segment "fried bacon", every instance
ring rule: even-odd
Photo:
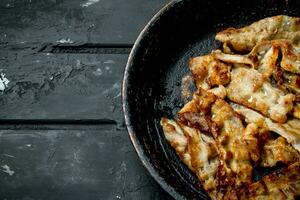
[[[293,102],[296,97],[292,94],[286,94],[279,89],[271,85],[272,84],[264,79],[264,78],[257,70],[248,68],[234,68],[231,73],[231,81],[227,87],[227,97],[232,101],[243,105],[258,111],[264,115],[268,117],[277,122],[284,123],[287,119],[287,115],[293,108]]]
[[[273,46],[281,49],[282,57],[282,59],[280,65],[284,70],[288,71],[293,73],[300,74],[300,48],[293,45],[288,41],[286,40],[276,40],[272,42],[272,44]]]
[[[280,200],[295,199],[300,196],[300,162],[297,162],[278,172],[274,172],[274,173],[264,177],[259,181],[250,185],[249,188],[244,189],[236,192],[240,198],[238,199],[245,200],[274,200],[272,199]]]
[[[276,82],[278,87],[286,93],[293,93],[295,96],[296,94],[296,101],[300,101],[300,77],[298,74],[294,74],[290,72],[285,71],[281,68],[280,67],[276,67],[274,72],[273,73],[273,77]]]
[[[298,103],[295,103],[293,110],[293,116],[296,118],[300,119],[300,103],[296,102]]]
[[[245,127],[244,127],[240,118],[226,102],[213,94],[202,89],[199,89],[194,95],[193,100],[185,106],[179,111],[178,116],[179,121],[185,125],[195,127],[195,121],[201,122],[202,126],[196,125],[201,130],[209,133],[215,138],[220,158],[220,163],[218,181],[219,189],[229,185],[233,187],[250,183],[252,176],[252,166],[250,165],[251,159],[249,151],[247,149],[247,145],[241,140],[244,136]],[[222,174],[226,175],[226,179],[222,178]],[[250,138],[248,134],[244,138]]]
[[[283,137],[279,137],[276,139],[269,139],[264,145],[262,152],[260,165],[264,167],[271,167],[276,166],[277,163],[283,163],[288,165],[294,163],[298,161],[300,161],[300,154],[289,144],[287,142]]]
[[[266,79],[276,71],[277,61],[279,58],[280,53],[282,56],[279,67],[280,66],[283,71],[290,72],[297,74],[300,74],[300,47],[294,45],[288,40],[275,40],[262,42],[257,44],[249,54],[245,55],[231,54],[227,54],[223,53],[219,50],[213,51],[212,55],[214,58],[226,63],[231,64],[237,63],[240,64],[244,64],[252,67],[256,69],[261,73]],[[300,37],[300,31],[299,34]]]
[[[225,63],[238,64],[244,65],[244,67],[234,67],[231,71],[228,79],[230,78],[229,85],[227,81],[226,91],[221,94],[226,94],[229,99],[236,102],[256,110],[275,121],[283,123],[287,120],[287,115],[293,108],[293,103],[295,99],[295,95],[286,90],[282,92],[281,87],[277,88],[270,83],[269,78],[274,72],[278,78],[280,73],[276,73],[276,66],[278,55],[278,47],[272,47],[271,42],[264,42],[264,43],[257,45],[250,54],[246,56],[242,55],[237,55],[225,54],[219,51],[216,51],[210,56],[215,58],[206,63],[202,63],[201,65],[195,65],[191,66],[194,77],[198,76],[194,71],[200,71],[204,68],[208,68],[211,64],[210,62],[217,62],[218,59]],[[278,80],[278,84],[295,89],[297,86],[298,79],[294,76],[287,79],[287,71],[284,75],[287,80],[282,83]],[[198,80],[197,88],[201,87],[203,82]],[[211,89],[213,85],[206,85],[206,89]],[[253,66],[248,68],[246,65]],[[283,41],[277,41],[278,44]],[[276,40],[272,43],[276,44]],[[197,60],[201,60],[200,56]]]
[[[176,152],[184,163],[188,166],[190,170],[196,174],[203,185],[204,189],[210,194],[211,198],[216,199],[216,176],[219,164],[219,161],[215,142],[212,137],[206,135],[202,133],[197,129],[189,127],[175,121],[163,118],[161,120],[161,125],[163,128],[164,133],[167,140],[176,151]]]
[[[247,199],[259,199],[263,200],[280,199],[294,199],[300,196],[300,18],[281,15],[263,19],[246,27],[238,29],[230,28],[217,34],[215,38],[223,43],[223,52],[218,49],[207,55],[191,58],[189,64],[197,89],[192,98],[177,114],[176,122],[162,117],[161,123],[166,139],[175,150],[180,158],[198,177],[204,188],[212,199],[220,200]],[[253,183],[253,170],[255,166],[266,167],[273,167],[280,163],[289,166],[282,170],[263,177],[257,182]],[[246,54],[233,54],[238,51]]]
[[[226,172],[227,176],[235,176],[234,185],[239,186],[250,183],[252,179],[252,172],[251,159],[249,150],[246,145],[243,141],[243,134],[245,129],[240,118],[224,100],[218,99],[213,105],[211,111],[212,119],[220,128],[219,134],[216,138],[220,155],[224,169]],[[224,188],[224,186],[228,187],[226,180],[225,182],[220,183]]]
[[[271,120],[256,112],[244,106],[232,103],[231,104],[232,106],[235,111],[240,114],[244,116],[247,123],[253,123],[257,124],[262,128],[277,133],[283,137],[296,149],[300,152],[300,121],[297,119],[293,119],[289,120],[285,123],[281,124],[282,123],[275,123]]]
[[[262,74],[264,78],[266,78],[270,77],[273,73],[276,67],[277,62],[279,55],[279,49],[277,46],[273,45],[272,46],[272,42],[262,42],[258,44],[257,44],[249,54],[245,55],[231,54],[227,54],[223,53],[219,50],[214,51],[212,54],[215,58],[220,60],[223,62],[231,64],[241,64],[246,65],[258,70],[258,72]]]
[[[231,66],[230,64],[226,64],[217,59],[216,59],[211,55],[207,55],[205,56],[201,56],[190,59],[189,66],[195,80],[196,84],[198,88],[200,87],[204,89],[208,89],[214,86],[225,85],[230,81],[230,70]]]
[[[281,15],[277,16],[266,18],[256,22],[250,25],[239,29],[233,28],[229,28],[223,31],[219,32],[216,36],[216,40],[226,44],[232,48],[237,51],[246,52],[250,52],[257,43],[264,41],[270,41],[276,39],[285,39],[296,40],[300,33],[300,18]]]

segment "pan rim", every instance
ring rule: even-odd
[[[154,24],[156,24],[161,16],[175,5],[184,0],[173,0],[161,8],[151,19],[142,30],[137,38],[129,55],[127,63],[124,72],[122,86],[122,104],[125,120],[125,124],[132,144],[135,150],[138,155],[139,159],[148,172],[160,186],[174,198],[177,199],[186,199],[182,195],[178,193],[175,189],[166,182],[152,166],[149,158],[145,156],[144,150],[141,145],[138,141],[135,133],[131,124],[131,120],[129,116],[129,107],[127,99],[128,99],[128,89],[127,91],[129,72],[136,54],[139,49],[140,43]]]

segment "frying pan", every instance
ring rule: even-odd
[[[213,0],[175,0],[168,4],[158,12],[146,26],[139,36],[131,52],[124,74],[122,93],[123,107],[127,128],[132,142],[142,162],[153,177],[164,189],[176,199],[209,199],[196,177],[179,159],[175,152],[164,138],[162,130],[159,124],[161,117],[173,118],[178,110],[184,105],[181,96],[181,81],[184,76],[190,73],[188,69],[189,58],[208,53],[212,50],[220,47],[220,43],[214,41],[215,33],[229,27],[241,27],[263,18],[281,14],[293,16],[300,16],[300,1],[284,0],[225,0],[221,1]]]

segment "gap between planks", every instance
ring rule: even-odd
[[[123,130],[122,126],[118,125],[116,121],[108,119],[83,119],[85,120],[77,119],[48,119],[42,120],[38,119],[36,120],[32,119],[28,120],[24,119],[1,119],[0,122],[0,130]]]
[[[80,53],[101,54],[128,54],[130,53],[133,46],[133,44],[104,44],[82,43],[78,42],[74,43],[58,43],[60,44],[54,43],[48,43],[40,44],[34,43],[16,44],[0,43],[0,46],[2,50],[8,49],[9,50],[13,50],[17,51],[22,50],[29,50],[41,53]]]
[[[46,44],[39,48],[37,52],[44,53],[88,53],[107,54],[129,54],[133,46],[132,44],[91,44],[87,43],[85,44]]]

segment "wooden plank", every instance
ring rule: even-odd
[[[32,43],[111,43],[132,44],[135,40],[138,34],[144,26],[157,11],[170,0],[131,0],[124,2],[124,0],[32,0],[0,0],[0,43],[19,44]]]
[[[102,130],[101,128],[97,130],[0,130],[0,199],[77,199],[83,200],[92,199],[140,199],[142,196],[144,200],[162,199],[169,198],[145,171],[137,157],[129,140],[127,133],[123,131]]]
[[[77,54],[60,54],[38,53],[34,50],[11,50],[4,49],[0,54],[0,73],[7,78],[9,82],[3,92],[0,91],[0,104],[1,106],[0,119],[72,119],[104,119],[122,123],[123,117],[121,106],[121,85],[124,68],[126,64],[128,55],[117,55]],[[3,81],[0,81],[0,90],[1,86]]]

